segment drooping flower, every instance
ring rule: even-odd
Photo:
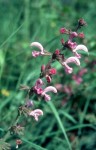
[[[33,116],[36,121],[38,121],[38,117],[42,115],[43,115],[43,111],[40,109],[36,109],[32,111],[29,113],[29,116]]]
[[[33,46],[37,47],[40,51],[41,52],[35,51],[33,51],[32,54],[33,57],[36,57],[40,55],[44,55],[44,49],[42,45],[38,42],[33,42],[29,45],[32,47]]]
[[[80,50],[82,50],[88,53],[88,50],[86,46],[84,45],[79,45],[77,46],[76,47],[76,48],[72,50],[74,55],[78,58],[82,58],[81,57],[80,53],[79,55],[77,51]]]
[[[39,42],[33,42],[29,45],[32,47],[34,46],[38,48],[40,51],[34,51],[32,52],[32,56],[35,57],[42,55],[51,55],[51,53],[47,52]]]
[[[70,57],[63,62],[62,63],[62,64],[65,68],[66,73],[70,73],[69,74],[73,72],[73,68],[69,67],[68,64],[69,63],[74,63],[78,66],[80,66],[80,62],[78,58],[74,57]]]
[[[57,89],[56,88],[52,86],[49,86],[45,88],[42,93],[41,96],[43,96],[46,101],[48,101],[52,98],[47,94],[45,93],[50,92],[57,93]]]

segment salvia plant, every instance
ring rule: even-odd
[[[6,142],[9,137],[9,136],[14,135],[18,135],[18,136],[22,135],[24,131],[24,127],[18,123],[19,121],[19,117],[21,117],[24,115],[28,117],[33,117],[34,120],[37,121],[41,118],[38,118],[44,114],[44,111],[39,108],[33,109],[33,105],[34,105],[33,101],[32,96],[36,96],[38,100],[41,99],[47,102],[48,101],[52,100],[51,99],[50,93],[57,93],[57,91],[56,87],[52,86],[45,86],[49,84],[45,84],[47,83],[51,83],[53,79],[54,75],[56,75],[57,69],[52,67],[52,63],[56,62],[56,61],[61,64],[61,65],[64,69],[66,74],[71,74],[73,71],[73,67],[70,67],[70,64],[75,64],[76,66],[80,66],[80,58],[82,57],[80,53],[79,55],[79,49],[88,53],[88,50],[86,46],[82,44],[78,44],[75,40],[77,38],[84,38],[84,33],[78,31],[80,28],[86,25],[86,23],[83,18],[79,19],[75,30],[73,32],[71,29],[67,29],[63,27],[60,30],[60,34],[66,34],[68,37],[67,41],[64,41],[63,37],[60,42],[61,42],[62,47],[58,49],[56,49],[53,53],[49,52],[43,47],[41,43],[37,42],[32,42],[30,45],[32,48],[35,47],[39,50],[33,50],[32,53],[32,57],[41,57],[46,56],[51,57],[51,58],[47,64],[42,64],[41,67],[41,71],[39,77],[36,81],[35,84],[30,87],[25,85],[21,85],[20,89],[25,91],[27,92],[26,101],[24,105],[19,106],[18,110],[18,114],[15,121],[8,130],[2,139],[0,139],[0,150],[7,150],[11,149],[11,144]],[[23,143],[21,139],[19,138],[14,142],[16,143],[15,147],[18,149],[20,145],[24,144]],[[72,56],[68,58],[64,55],[65,50],[69,51],[70,52]],[[81,74],[80,78],[82,76]],[[70,146],[69,149],[71,149]]]

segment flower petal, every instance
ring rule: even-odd
[[[66,63],[62,64],[64,65],[66,73],[71,74],[73,72],[73,68],[69,67]]]
[[[31,47],[34,46],[40,49],[41,53],[41,55],[44,55],[44,49],[42,45],[38,42],[32,42],[30,45]]]
[[[33,57],[36,57],[41,55],[41,53],[37,51],[33,51],[32,54]]]
[[[79,50],[82,50],[88,53],[88,50],[86,46],[84,45],[78,45],[74,50],[73,48],[73,52],[75,52]]]
[[[52,86],[47,86],[49,87],[46,87],[43,91],[42,95],[46,93],[51,91],[52,92],[57,93],[57,89],[56,88]]]
[[[39,78],[36,82],[35,86],[38,88],[39,88],[44,84],[42,80]]]
[[[78,58],[76,57],[70,57],[65,61],[66,65],[68,63],[74,63],[79,66],[80,64],[80,62]],[[62,62],[62,64],[63,64],[63,63]]]

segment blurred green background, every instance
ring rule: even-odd
[[[57,87],[61,86],[65,88],[68,87],[69,93],[63,90],[58,89],[58,95],[52,94],[51,102],[39,101],[35,98],[33,99],[35,104],[34,108],[41,108],[44,112],[44,116],[39,118],[39,122],[35,122],[34,120],[26,118],[19,120],[19,123],[24,124],[26,121],[26,125],[24,135],[20,136],[23,142],[19,149],[22,150],[44,150],[42,149],[51,150],[69,150],[69,146],[74,150],[96,150],[96,57],[96,12],[96,1],[87,0],[18,0],[0,0],[0,115],[0,137],[2,137],[13,121],[14,121],[18,111],[18,107],[24,103],[25,99],[25,93],[19,90],[21,84],[33,86],[40,73],[40,68],[42,64],[46,64],[50,59],[49,57],[42,57],[34,58],[31,56],[32,50],[30,47],[30,43],[34,41],[38,41],[50,52],[54,52],[54,50],[61,47],[60,40],[62,36],[60,35],[59,30],[61,27],[65,27],[69,29],[74,29],[79,18],[83,18],[87,22],[87,26],[81,29],[80,31],[85,33],[85,39],[81,40],[77,40],[77,43],[85,44],[88,48],[89,52],[89,56],[85,55],[87,54],[82,55],[81,63],[81,67],[79,68],[74,65],[74,74],[78,73],[79,69],[86,68],[88,72],[82,76],[82,83],[78,85],[72,78],[72,75],[66,75],[62,66],[58,63],[54,63],[53,66],[57,68],[57,75],[53,77],[52,84]],[[16,149],[15,148],[15,140],[20,137],[15,136],[11,136],[7,141],[13,145],[12,150]],[[66,58],[70,55],[70,52],[65,54]],[[70,143],[66,141],[65,135],[69,139]],[[64,37],[65,41],[67,39],[65,35]],[[70,93],[70,87],[72,92]]]

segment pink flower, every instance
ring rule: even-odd
[[[69,39],[65,44],[66,47],[72,50],[76,48],[77,44],[77,43],[72,41]]]
[[[70,39],[74,39],[72,38],[78,37],[78,33],[76,32],[71,32],[69,38]]]
[[[36,82],[35,86],[33,88],[34,93],[35,93],[40,96],[45,97],[43,98],[47,101],[51,99],[51,97],[47,94],[45,93],[50,92],[58,93],[57,92],[57,91],[55,87],[51,86],[49,86],[44,89],[42,88],[43,82],[41,79],[38,79]],[[49,75],[49,77],[50,77],[50,76]]]
[[[36,57],[41,55],[41,53],[36,51],[33,51],[32,54],[33,57]]]
[[[38,117],[41,115],[43,115],[43,111],[39,109],[36,109],[32,111],[28,114],[31,116],[33,116],[36,121],[38,121]]]
[[[60,31],[61,34],[63,34],[67,32],[67,29],[65,28],[61,28]]]
[[[69,63],[74,63],[78,66],[80,66],[80,62],[78,58],[74,57],[69,57],[66,61],[62,62],[62,64],[65,68],[66,73],[70,73],[69,74],[73,72],[73,68],[69,67],[68,64]]]
[[[36,82],[35,87],[34,85],[33,89],[36,94],[41,94],[43,92],[42,85],[44,84],[42,80],[40,79],[39,78]]]
[[[84,45],[79,45],[77,46],[76,47],[76,48],[72,50],[74,54],[77,58],[81,58],[81,55],[77,53],[78,50],[82,50],[88,53],[88,50],[86,46]]]
[[[52,86],[47,86],[49,87],[46,87],[43,91],[41,95],[42,96],[44,97],[46,101],[48,101],[52,98],[47,94],[45,93],[50,92],[57,93],[57,89],[56,88]]]
[[[45,54],[43,46],[38,42],[32,42],[30,46],[32,47],[33,46],[37,47],[40,51],[41,52],[35,51],[32,52],[32,56],[35,57],[42,55],[44,55]]]

